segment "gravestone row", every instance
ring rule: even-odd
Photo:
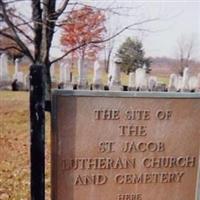
[[[129,73],[128,85],[126,90],[135,91],[155,91],[186,92],[193,91],[200,92],[200,73],[196,76],[191,76],[189,68],[185,68],[182,76],[175,74],[171,74],[169,78],[169,82],[168,86],[160,82],[157,77],[147,74],[145,67],[137,69],[134,73]],[[68,63],[61,63],[59,70],[59,79],[57,82],[55,72],[55,67],[53,63],[50,70],[51,78],[54,88],[59,83],[59,88],[68,89],[73,89],[73,85],[77,85],[76,89],[88,89],[92,88],[94,90],[104,90],[104,86],[102,80],[103,68],[98,61],[95,61],[94,66],[94,70],[93,77],[92,86],[89,85],[87,79],[87,68],[86,64],[81,63],[81,60],[79,60],[78,65],[78,79],[73,79],[72,75],[71,68]],[[29,90],[29,76],[24,74],[20,69],[19,63],[19,59],[15,59],[15,69],[14,74],[11,80],[9,79],[8,70],[8,58],[6,54],[2,54],[0,58],[0,86],[4,83],[10,83],[9,81],[13,81],[13,83],[19,86],[19,89],[24,90],[22,89]],[[120,68],[119,63],[115,62],[109,68],[107,85],[109,90],[116,91],[120,91],[125,90],[121,83],[121,72]]]

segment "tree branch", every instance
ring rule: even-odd
[[[27,21],[21,16],[17,15],[13,13],[11,13],[12,16],[22,21],[22,23],[15,26],[27,25],[33,32],[34,30],[34,28],[29,24],[33,22],[32,20]]]
[[[16,28],[19,33],[20,33],[27,39],[32,43],[33,43],[33,39],[28,35],[27,35],[25,31],[19,28],[21,26],[26,24],[24,24],[20,23],[22,24],[18,24],[14,25],[13,23],[14,28]],[[11,27],[6,27],[8,28],[5,28],[1,30],[0,29],[1,32],[5,32],[11,29],[9,28]]]
[[[4,3],[9,4],[15,3],[16,5],[16,0],[9,0],[11,1],[7,1]],[[17,0],[17,2],[23,2],[21,1],[26,2],[30,2],[32,0]]]
[[[123,28],[119,31],[111,36],[103,40],[99,40],[87,42],[88,43],[83,43],[73,48],[66,52],[61,56],[54,60],[49,63],[52,64],[62,59],[74,51],[75,51],[80,48],[86,46],[90,44],[95,44],[104,43],[110,40],[111,40],[119,35],[125,31],[131,28],[131,27],[139,25],[150,22],[157,20],[159,19],[156,18],[151,18],[153,19],[149,19],[134,23],[127,26]]]
[[[15,36],[16,42],[27,56],[33,61],[34,61],[34,60],[31,53],[24,43],[22,41],[18,35],[13,23],[12,22],[9,18],[9,17],[6,11],[5,4],[2,0],[0,0],[0,5],[2,9],[3,14],[5,22],[10,28]]]
[[[4,48],[2,47],[0,47],[1,52],[2,51],[5,51],[10,49],[14,49],[22,53],[23,53],[23,51],[15,46],[8,46]]]
[[[62,5],[56,12],[56,18],[57,18],[63,13],[67,6],[69,2],[69,0],[64,0],[64,1]]]

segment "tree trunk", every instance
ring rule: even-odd
[[[51,78],[50,69],[50,65],[48,64],[44,65],[46,66],[44,70],[44,74],[45,88],[45,111],[46,111],[50,112],[51,110]]]
[[[30,68],[30,125],[31,131],[30,129],[31,137],[31,199],[34,200],[44,200],[45,198],[45,175],[44,177],[45,171],[45,153],[44,149],[45,139],[45,85],[44,74],[45,66],[43,65],[32,65]]]

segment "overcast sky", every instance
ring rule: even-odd
[[[118,9],[119,12],[130,15],[129,17],[125,16],[111,15],[111,20],[107,22],[108,27],[113,31],[124,27],[135,22],[142,21],[146,19],[159,18],[159,19],[150,23],[143,24],[140,28],[148,29],[148,32],[126,31],[115,40],[115,51],[123,41],[129,36],[133,37],[137,37],[142,40],[144,47],[147,56],[157,56],[176,57],[177,53],[177,40],[183,37],[189,40],[193,37],[196,42],[195,49],[194,58],[200,60],[200,47],[199,43],[200,27],[200,0],[153,0],[155,1],[149,0],[91,0],[80,0],[77,2],[81,2],[98,7],[105,7],[105,8],[109,6],[114,7],[131,7],[134,9]],[[53,56],[57,56],[61,54],[60,48],[59,37],[59,31],[58,31],[54,40],[54,46],[58,46],[52,50]],[[22,5],[21,7],[25,12],[28,8]],[[72,2],[76,0],[69,1]]]
[[[155,10],[155,12],[161,7],[167,9],[164,11],[170,15],[168,20],[161,20],[157,22],[156,27],[164,30],[156,33],[148,34],[143,40],[146,51],[148,55],[155,56],[165,56],[174,57],[176,54],[176,49],[177,41],[180,37],[184,37],[186,40],[190,40],[192,37],[199,44],[198,38],[200,33],[200,1],[162,1],[158,2],[147,3],[147,9]],[[196,43],[194,57],[197,58],[200,56],[199,49],[199,45]]]
[[[111,20],[109,22],[109,27],[114,30],[117,28],[119,29],[134,22],[145,20],[143,19],[159,18],[159,19],[150,23],[144,24],[140,27],[150,30],[146,32],[130,31],[125,32],[115,40],[115,51],[124,40],[127,36],[136,37],[142,40],[147,56],[157,56],[176,57],[177,53],[177,40],[183,37],[188,40],[194,38],[196,42],[195,49],[194,58],[200,60],[199,45],[198,37],[200,33],[200,0],[193,1],[189,0],[185,1],[163,0],[153,0],[155,1],[148,0],[144,1],[124,0],[95,0],[83,0],[81,2],[100,7],[106,7],[110,5],[115,6],[122,6],[132,7],[135,9],[129,10],[118,10],[123,13],[127,13],[131,17],[113,15]],[[52,51],[54,55],[59,55],[60,53],[59,49],[57,48]],[[59,42],[58,37],[55,37],[55,43],[58,44]]]

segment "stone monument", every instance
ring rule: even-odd
[[[200,124],[198,120],[200,117],[200,95],[197,93],[164,93],[142,92],[82,91],[70,91],[58,90],[53,92],[52,113],[52,182],[52,200],[168,200],[199,200],[200,194],[198,187],[199,160],[200,146]]]

